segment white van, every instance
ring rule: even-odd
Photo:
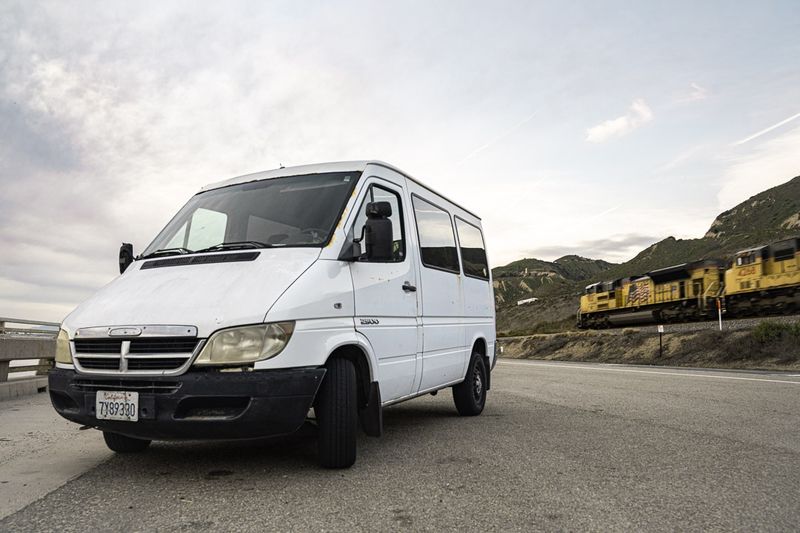
[[[140,452],[157,439],[250,438],[293,433],[313,414],[319,435],[319,460],[325,467],[348,467],[355,462],[357,427],[374,436],[382,435],[382,407],[450,387],[460,415],[478,415],[483,409],[495,359],[495,326],[492,282],[479,217],[383,162],[365,161],[303,166],[241,176],[205,187],[180,210],[143,253],[134,258],[131,244],[120,248],[120,276],[74,310],[65,320],[58,336],[56,366],[49,375],[50,396],[55,409],[68,420],[102,429],[107,445],[116,452]]]

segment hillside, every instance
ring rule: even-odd
[[[648,247],[627,262],[620,264],[570,255],[551,262],[535,259],[523,259],[493,269],[498,329],[502,333],[544,332],[568,328],[572,324],[580,292],[585,285],[592,282],[644,274],[649,271],[685,262],[707,258],[728,258],[740,250],[800,235],[800,175],[785,183],[762,192],[717,216],[704,236],[696,239],[678,239],[668,237]],[[534,303],[517,307],[516,301],[534,296],[541,299]]]
[[[568,255],[551,262],[530,258],[518,260],[501,267],[494,268],[492,272],[495,283],[495,296],[497,305],[516,305],[516,301],[533,296],[539,297],[553,295],[557,295],[573,292],[580,282],[597,276],[616,265],[602,260],[584,258],[576,255]]]
[[[642,274],[655,269],[685,262],[707,258],[729,258],[737,251],[786,238],[800,235],[800,175],[784,184],[774,187],[756,195],[716,217],[704,237],[695,239],[677,239],[669,237],[648,247],[631,260],[608,270],[591,279],[611,279]]]

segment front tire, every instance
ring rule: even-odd
[[[461,416],[475,416],[481,414],[485,405],[486,399],[487,370],[482,356],[478,353],[473,353],[464,381],[452,387],[454,403],[458,412]]]
[[[353,465],[356,459],[356,450],[358,415],[357,408],[357,383],[355,367],[352,362],[346,359],[336,358],[326,363],[327,371],[319,390],[315,407],[315,413],[319,430],[318,452],[320,465],[327,468],[347,468]]]
[[[108,448],[117,453],[139,453],[147,449],[151,442],[150,440],[140,439],[127,436],[107,431],[103,431],[103,437]]]

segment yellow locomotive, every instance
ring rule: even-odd
[[[576,324],[581,328],[603,328],[629,324],[681,322],[714,318],[719,310],[733,316],[759,315],[789,312],[800,308],[800,239],[795,238],[736,253],[731,264],[715,259],[691,262],[653,271],[641,276],[588,285],[581,297]]]
[[[742,316],[790,312],[796,310],[800,304],[800,256],[798,250],[800,239],[793,238],[757,248],[738,252],[735,256],[732,264],[725,274],[725,301],[727,313],[737,316]]]

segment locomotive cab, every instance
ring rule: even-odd
[[[800,239],[794,238],[775,243],[767,247],[768,257],[766,264],[765,275],[793,274],[798,272],[798,246]]]
[[[735,314],[740,315],[783,313],[793,311],[800,307],[800,293],[796,290],[800,282],[800,269],[798,253],[800,246],[800,239],[792,238],[757,248],[742,251],[736,254],[730,269],[726,273],[726,302]]]
[[[725,285],[727,294],[757,290],[761,288],[762,277],[765,275],[766,265],[769,259],[769,246],[763,246],[738,252],[734,258],[732,267],[726,271],[725,278]]]

